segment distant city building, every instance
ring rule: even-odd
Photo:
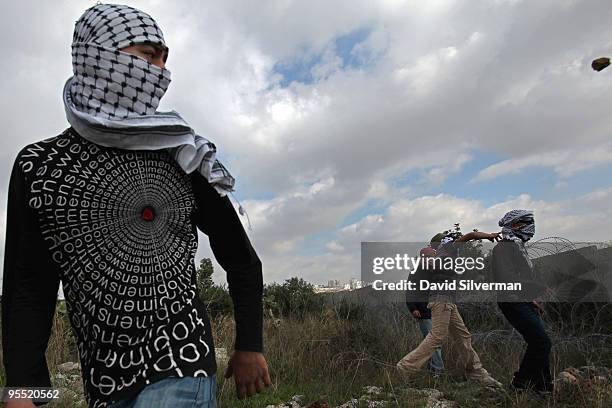
[[[327,285],[315,285],[313,290],[317,293],[335,292],[344,291],[348,291],[358,289],[363,287],[363,282],[355,278],[351,278],[348,283],[342,283],[338,280],[329,280]]]
[[[327,287],[332,288],[342,287],[339,280],[329,280],[328,283]]]
[[[351,290],[358,289],[363,287],[363,282],[355,278],[351,278],[349,284],[349,286]]]

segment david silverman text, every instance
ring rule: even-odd
[[[520,291],[522,288],[522,284],[518,282],[502,283],[497,282],[493,283],[487,282],[476,282],[473,280],[456,280],[440,282],[430,282],[426,280],[419,280],[418,290],[463,290],[472,291],[476,290],[493,291]],[[417,290],[417,286],[415,281],[409,281],[404,279],[396,282],[384,282],[381,280],[375,280],[372,284],[373,290]]]

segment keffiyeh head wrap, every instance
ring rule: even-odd
[[[64,85],[63,98],[68,121],[81,136],[94,143],[105,146],[133,150],[152,150],[167,149],[186,173],[200,172],[222,196],[232,192],[235,180],[226,169],[216,158],[216,145],[196,133],[176,111],[160,112],[156,110],[170,83],[170,72],[134,55],[119,50],[125,47],[147,42],[156,44],[167,50],[161,29],[149,15],[139,10],[125,5],[98,4],[86,10],[76,23],[73,37],[72,50],[73,75]]]
[[[502,229],[502,235],[504,239],[511,240],[517,242],[525,242],[531,239],[535,233],[535,225],[533,211],[517,209],[508,212],[500,219],[498,224]],[[510,228],[516,222],[527,223],[518,229]]]
[[[440,257],[453,256],[457,256],[457,248],[453,244],[460,235],[453,233],[446,232],[436,235],[435,239],[437,236],[439,240],[439,244],[436,249],[436,256]]]
[[[440,245],[444,245],[448,243],[454,242],[455,238],[453,236],[449,235],[444,237],[443,237],[440,243]]]

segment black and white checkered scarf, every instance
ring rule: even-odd
[[[508,212],[500,219],[498,224],[502,229],[502,236],[506,239],[521,242],[525,242],[532,238],[535,233],[535,225],[533,211],[517,209]],[[525,223],[527,224],[518,229],[511,228],[511,225],[518,222]]]
[[[75,25],[72,47],[73,76],[67,80],[62,94],[68,121],[81,136],[95,144],[132,150],[152,150],[167,149],[185,172],[199,171],[222,196],[232,192],[235,181],[228,171],[216,158],[216,146],[210,141],[196,133],[176,111],[160,112],[156,109],[170,82],[170,71],[152,64],[142,58],[120,51],[124,47],[146,42],[156,43],[166,48],[162,32],[156,23],[148,14],[129,6],[110,4],[97,4],[84,12]]]
[[[531,239],[535,233],[535,225],[533,211],[529,210],[516,209],[508,212],[500,219],[498,224],[502,229],[502,234],[503,238],[515,242],[518,246],[525,260],[531,269],[533,268],[533,264],[530,258],[524,243]],[[527,223],[519,229],[511,229],[511,225],[517,222]]]

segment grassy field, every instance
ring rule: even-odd
[[[288,401],[295,395],[303,395],[304,404],[325,403],[333,407],[361,395],[363,386],[378,386],[392,395],[386,398],[390,406],[411,407],[424,407],[427,399],[407,392],[407,388],[434,388],[442,392],[446,399],[457,401],[461,407],[612,407],[612,384],[587,382],[561,388],[547,400],[541,401],[511,392],[492,393],[464,380],[452,361],[452,350],[448,344],[442,352],[449,372],[438,379],[426,375],[410,383],[404,382],[394,371],[395,362],[417,345],[422,338],[415,323],[401,307],[392,307],[375,317],[358,308],[353,309],[328,307],[320,313],[312,313],[300,319],[267,319],[265,326],[265,351],[274,385],[254,398],[243,400],[236,399],[233,380],[223,380],[224,362],[220,362],[218,374],[218,398],[220,407],[263,407]],[[611,328],[601,326],[599,315],[573,321],[572,316],[562,317],[547,325],[554,343],[552,365],[555,374],[570,366],[578,367],[586,365],[612,367],[612,335],[608,332]],[[467,323],[473,334],[473,343],[487,370],[504,383],[508,383],[518,364],[523,348],[521,339],[509,329],[493,307],[468,305],[461,310]],[[58,364],[68,361],[77,361],[76,349],[65,314],[59,311],[56,316],[47,356],[50,368],[54,373]],[[216,345],[231,350],[234,334],[232,316],[219,316],[212,321]],[[66,395],[63,400],[48,406],[61,407],[86,406],[76,402],[76,398]],[[609,306],[601,306],[600,312],[607,312]],[[4,374],[0,373],[3,384]]]
[[[421,336],[413,320],[401,310],[391,308],[385,318],[360,318],[346,319],[333,311],[299,320],[285,320],[274,326],[266,327],[266,356],[269,362],[274,382],[272,389],[252,400],[235,401],[233,384],[221,383],[218,397],[223,407],[260,407],[289,400],[292,395],[303,394],[307,403],[326,402],[331,406],[343,403],[362,394],[362,386],[375,385],[399,397],[391,400],[391,406],[425,407],[424,399],[416,399],[410,393],[402,398],[404,388],[434,388],[443,391],[445,398],[457,401],[461,407],[531,407],[543,406],[566,407],[612,407],[612,385],[587,383],[569,387],[562,387],[547,401],[535,401],[527,395],[518,395],[512,392],[493,394],[465,380],[452,364],[450,344],[443,351],[449,372],[438,380],[426,375],[410,384],[403,383],[394,370],[395,362],[419,343]],[[508,383],[514,370],[518,365],[523,348],[521,339],[513,332],[504,329],[504,322],[495,312],[485,312],[486,316],[465,316],[468,327],[472,327],[474,345],[487,369],[503,383]],[[557,373],[570,366],[612,366],[612,338],[605,334],[585,332],[578,336],[558,331],[567,325],[550,328],[555,346],[552,358],[553,371]],[[232,320],[222,319],[215,322],[218,344],[229,347],[227,340],[232,338]]]

